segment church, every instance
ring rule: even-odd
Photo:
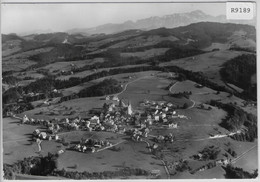
[[[134,114],[133,113],[132,107],[130,102],[129,100],[127,105],[122,101],[124,100],[120,99],[119,104],[119,106],[125,114],[130,115]]]

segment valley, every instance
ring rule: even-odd
[[[38,34],[29,36],[3,35],[2,81],[3,115],[3,158],[5,177],[9,179],[16,179],[44,176],[65,179],[221,179],[242,175],[246,178],[256,178],[258,166],[258,155],[256,81],[256,32],[253,26],[241,24],[209,22],[198,22],[187,25],[169,28],[156,28],[149,30],[133,29],[115,33],[90,35],[61,33]]]

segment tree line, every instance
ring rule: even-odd
[[[226,111],[229,114],[221,121],[220,126],[230,131],[235,131],[240,130],[243,128],[247,128],[242,133],[233,135],[231,138],[241,141],[246,141],[253,142],[256,138],[257,140],[257,117],[252,114],[246,112],[237,106],[236,106],[232,104],[225,104],[217,101],[211,100],[209,104],[215,106],[216,106]]]

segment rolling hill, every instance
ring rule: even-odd
[[[79,34],[70,34],[62,32],[43,34],[30,35],[21,37],[14,34],[8,35],[3,35],[3,57],[4,72],[6,67],[10,70],[10,65],[15,64],[16,68],[21,58],[24,59],[22,63],[24,69],[24,62],[30,62],[29,66],[34,65],[35,68],[43,66],[50,63],[62,61],[74,61],[87,59],[104,58],[109,64],[117,65],[118,60],[121,65],[128,64],[142,63],[149,62],[154,52],[155,57],[162,56],[166,56],[166,60],[177,59],[182,57],[194,55],[209,51],[222,49],[241,49],[244,51],[255,51],[256,36],[254,27],[249,25],[227,23],[205,22],[201,22],[175,28],[159,28],[147,31],[139,30],[129,30],[118,33],[106,35],[104,34],[98,34],[90,36],[86,36]],[[140,52],[150,51],[149,55],[140,57]],[[124,55],[123,57],[117,56],[117,58],[113,57],[112,52],[118,55]],[[107,64],[105,61],[101,66]],[[45,50],[36,52],[40,49]],[[163,57],[159,60],[165,59]],[[180,51],[176,50],[181,49]]]

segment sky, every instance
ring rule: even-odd
[[[12,33],[23,34],[37,30],[46,30],[55,32],[64,31],[75,28],[89,28],[108,23],[122,23],[128,20],[137,21],[135,20],[146,18],[153,16],[159,16],[168,15],[176,13],[183,13],[195,10],[201,10],[205,13],[214,16],[226,14],[225,3],[102,3],[104,4],[96,3],[84,3],[82,4],[3,4],[1,8],[1,19],[2,17],[1,25],[2,33]]]

